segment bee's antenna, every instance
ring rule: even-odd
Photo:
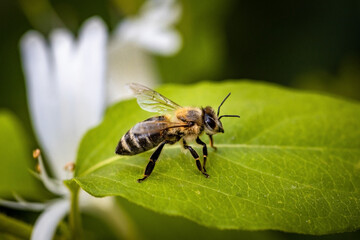
[[[218,108],[217,116],[219,116],[220,112],[220,109],[223,104],[230,95],[232,93],[230,92],[224,99],[221,103]]]
[[[238,115],[223,115],[218,118],[219,121],[222,117],[235,117],[240,118],[240,116]]]

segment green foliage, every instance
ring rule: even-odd
[[[30,239],[31,234],[32,230],[32,226],[28,225],[28,224],[11,217],[5,215],[1,213],[0,214],[0,239],[12,239],[13,236],[13,239]],[[3,233],[6,236],[2,236]]]
[[[50,196],[41,184],[41,182],[34,177],[30,172],[35,170],[36,163],[34,159],[32,159],[32,153],[28,146],[29,143],[20,123],[16,117],[7,111],[0,111],[0,198],[13,198],[13,194],[17,194],[22,197],[28,200],[39,200],[46,196]]]
[[[158,91],[184,106],[192,105],[217,107],[229,91],[233,93],[222,108],[222,114],[240,114],[242,119],[230,118],[221,119],[226,133],[214,136],[217,152],[209,149],[207,169],[210,176],[207,180],[197,169],[194,161],[189,154],[183,154],[178,145],[165,147],[152,175],[142,184],[135,182],[142,174],[151,153],[148,152],[134,156],[115,156],[114,150],[120,137],[136,123],[152,115],[140,109],[134,100],[121,102],[109,109],[102,124],[89,132],[84,138],[80,146],[74,180],[86,191],[97,197],[112,195],[121,196],[135,203],[161,213],[186,217],[202,225],[226,229],[241,229],[248,230],[275,229],[290,232],[313,234],[322,234],[351,231],[358,229],[360,224],[360,140],[360,107],[358,103],[310,93],[290,90],[268,84],[243,81],[217,84],[205,82],[191,86],[169,85],[163,87]],[[206,136],[202,136],[202,140],[207,140]],[[201,149],[197,147],[199,154]]]

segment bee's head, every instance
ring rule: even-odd
[[[203,117],[205,128],[205,132],[209,135],[213,135],[220,132],[224,134],[224,129],[220,120],[223,117],[241,117],[237,115],[223,115],[219,116],[220,112],[220,109],[222,105],[225,101],[230,95],[232,93],[229,93],[224,99],[219,106],[217,114],[215,114],[215,112],[212,107],[208,106],[204,108],[203,109]]]
[[[205,132],[209,135],[213,135],[219,132],[224,132],[224,130],[222,124],[215,113],[212,107],[208,106],[204,108],[203,109],[203,117],[205,129]]]

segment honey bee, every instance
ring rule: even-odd
[[[150,157],[150,159],[145,169],[143,178],[137,180],[140,183],[149,177],[153,170],[161,152],[165,144],[173,144],[179,141],[185,150],[189,150],[196,163],[197,168],[206,178],[208,175],[205,167],[207,158],[207,145],[198,137],[204,132],[209,136],[210,142],[210,146],[216,150],[212,135],[219,133],[224,133],[224,129],[220,120],[223,117],[241,117],[237,115],[223,115],[219,116],[221,107],[231,93],[226,96],[218,107],[217,115],[212,107],[208,106],[204,108],[190,107],[182,107],[155,91],[149,88],[139,84],[132,83],[129,86],[133,91],[137,99],[139,106],[146,111],[159,113],[163,115],[150,118],[138,123],[127,132],[120,140],[116,148],[115,153],[121,155],[135,155],[149,150],[153,148],[157,147]],[[202,166],[200,160],[198,153],[187,143],[195,140],[197,144],[202,145],[203,159],[203,164]]]

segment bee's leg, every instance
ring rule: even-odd
[[[210,139],[210,145],[216,152],[217,148],[217,147],[214,146],[214,143],[212,135],[208,135]]]
[[[201,145],[203,146],[203,171],[206,172],[206,168],[205,167],[207,159],[207,145],[203,142],[202,141],[199,137],[197,137],[196,142]]]
[[[149,177],[153,170],[155,166],[155,164],[163,148],[166,143],[166,141],[165,141],[160,144],[152,155],[151,154],[150,160],[146,167],[143,178],[137,180],[139,183],[143,181],[147,178]]]
[[[199,159],[199,155],[197,153],[191,146],[187,145],[186,141],[183,138],[183,144],[184,148],[189,150],[194,159],[195,159],[197,167],[202,173],[203,174],[207,177],[210,176],[204,171],[203,170]]]

